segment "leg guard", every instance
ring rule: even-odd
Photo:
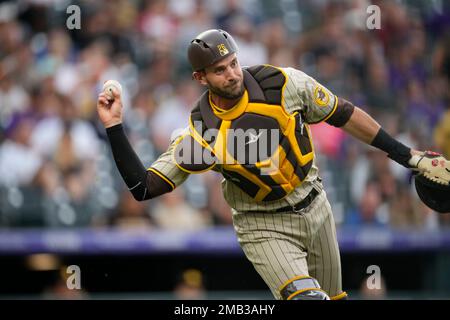
[[[330,297],[331,300],[348,300],[348,296],[346,292],[342,292],[342,293],[336,296]]]
[[[321,289],[319,284],[316,279],[309,276],[299,276],[287,281],[280,289],[280,294],[283,300],[330,300],[329,296]]]

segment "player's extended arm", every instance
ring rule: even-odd
[[[446,185],[450,185],[450,161],[446,159],[440,154],[428,151],[424,152],[411,149],[395,139],[382,129],[378,123],[373,118],[358,107],[354,107],[354,110],[349,119],[342,128],[351,135],[366,143],[385,151],[391,159],[408,168],[419,171],[428,179],[436,183]]]
[[[413,155],[421,155],[422,153],[406,146],[392,137],[368,114],[358,107],[354,107],[353,112],[348,120],[342,128],[344,130],[356,138],[381,150],[385,151],[391,159],[408,168],[414,167],[409,162],[409,161]]]
[[[142,163],[130,144],[122,126],[122,104],[120,94],[117,90],[113,90],[114,100],[112,100],[103,93],[99,95],[97,106],[99,117],[105,127],[111,147],[114,159],[117,167],[124,181],[136,200],[141,201],[155,197],[173,190],[172,186],[159,176],[153,172],[146,170]]]

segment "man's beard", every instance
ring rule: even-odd
[[[214,94],[222,98],[232,100],[236,99],[241,98],[244,93],[245,89],[244,84],[242,81],[238,92],[234,93],[229,90],[225,90],[212,86],[208,81],[208,89]]]

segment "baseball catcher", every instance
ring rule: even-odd
[[[241,66],[237,57],[238,48],[232,36],[225,31],[213,29],[203,32],[192,40],[188,49],[188,58],[193,70],[192,78],[207,89],[192,108],[189,123],[183,133],[171,141],[167,150],[149,168],[145,168],[129,143],[122,124],[122,103],[120,91],[112,89],[112,96],[105,93],[99,94],[97,106],[99,117],[106,129],[116,164],[121,176],[136,200],[144,201],[172,191],[184,182],[189,175],[213,170],[223,174],[222,186],[224,197],[232,209],[234,227],[240,244],[245,254],[277,299],[296,300],[319,299],[345,299],[348,295],[342,290],[340,257],[332,211],[316,165],[314,148],[309,125],[322,122],[341,128],[354,137],[387,153],[388,157],[400,164],[415,171],[417,191],[424,202],[438,212],[449,211],[450,162],[438,154],[413,150],[393,138],[369,115],[349,101],[335,95],[310,76],[299,70],[268,65]]]

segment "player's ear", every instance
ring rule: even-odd
[[[206,75],[204,71],[196,71],[192,73],[192,78],[202,85],[205,86],[207,85],[206,79]]]

